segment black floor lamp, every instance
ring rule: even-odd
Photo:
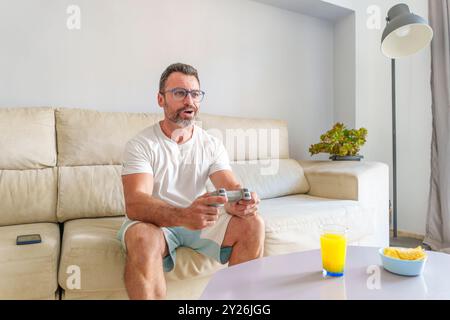
[[[396,153],[396,112],[395,59],[402,58],[414,54],[427,46],[433,38],[433,30],[423,18],[410,12],[409,7],[405,4],[397,4],[390,9],[386,19],[387,23],[382,35],[381,46],[381,50],[384,55],[391,59],[392,96],[392,127],[393,149],[393,229],[394,237],[397,238],[397,185],[396,168],[397,164]]]

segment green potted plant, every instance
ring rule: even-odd
[[[312,155],[320,153],[329,153],[332,160],[354,160],[359,161],[363,156],[358,154],[360,148],[366,143],[367,129],[363,128],[350,130],[346,128],[344,124],[339,122],[334,125],[332,129],[321,135],[319,143],[311,145],[309,151]]]

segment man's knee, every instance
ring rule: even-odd
[[[263,240],[265,235],[265,225],[264,221],[260,215],[258,214],[257,214],[249,218],[239,218],[239,223],[236,224],[240,227],[239,234],[240,234],[244,237],[252,236],[258,239]]]
[[[166,245],[162,229],[152,224],[140,222],[131,226],[127,231],[125,235],[125,242],[127,250],[127,255],[132,257],[136,256],[145,259],[153,256],[157,257],[165,255],[166,251]]]
[[[264,238],[265,234],[265,224],[263,218],[258,214],[257,214],[250,219],[251,229],[254,233],[259,235],[260,237]]]

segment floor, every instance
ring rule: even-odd
[[[422,243],[422,240],[406,237],[396,237],[398,238],[391,237],[390,240],[390,246],[401,247],[410,248],[414,248],[418,246],[422,246],[425,249],[429,250],[430,248]]]

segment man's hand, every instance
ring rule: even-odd
[[[241,200],[237,202],[232,203],[228,202],[225,204],[225,208],[228,213],[239,217],[246,218],[252,217],[257,214],[257,210],[258,210],[257,206],[260,202],[260,200],[256,193],[257,192],[251,192],[251,195],[252,199],[250,200]]]
[[[213,225],[217,221],[219,212],[219,208],[209,205],[214,204],[224,204],[226,201],[226,197],[218,196],[210,196],[210,193],[206,193],[194,200],[194,202],[190,205],[192,206],[182,209],[179,222],[179,225],[191,230],[198,230]]]

